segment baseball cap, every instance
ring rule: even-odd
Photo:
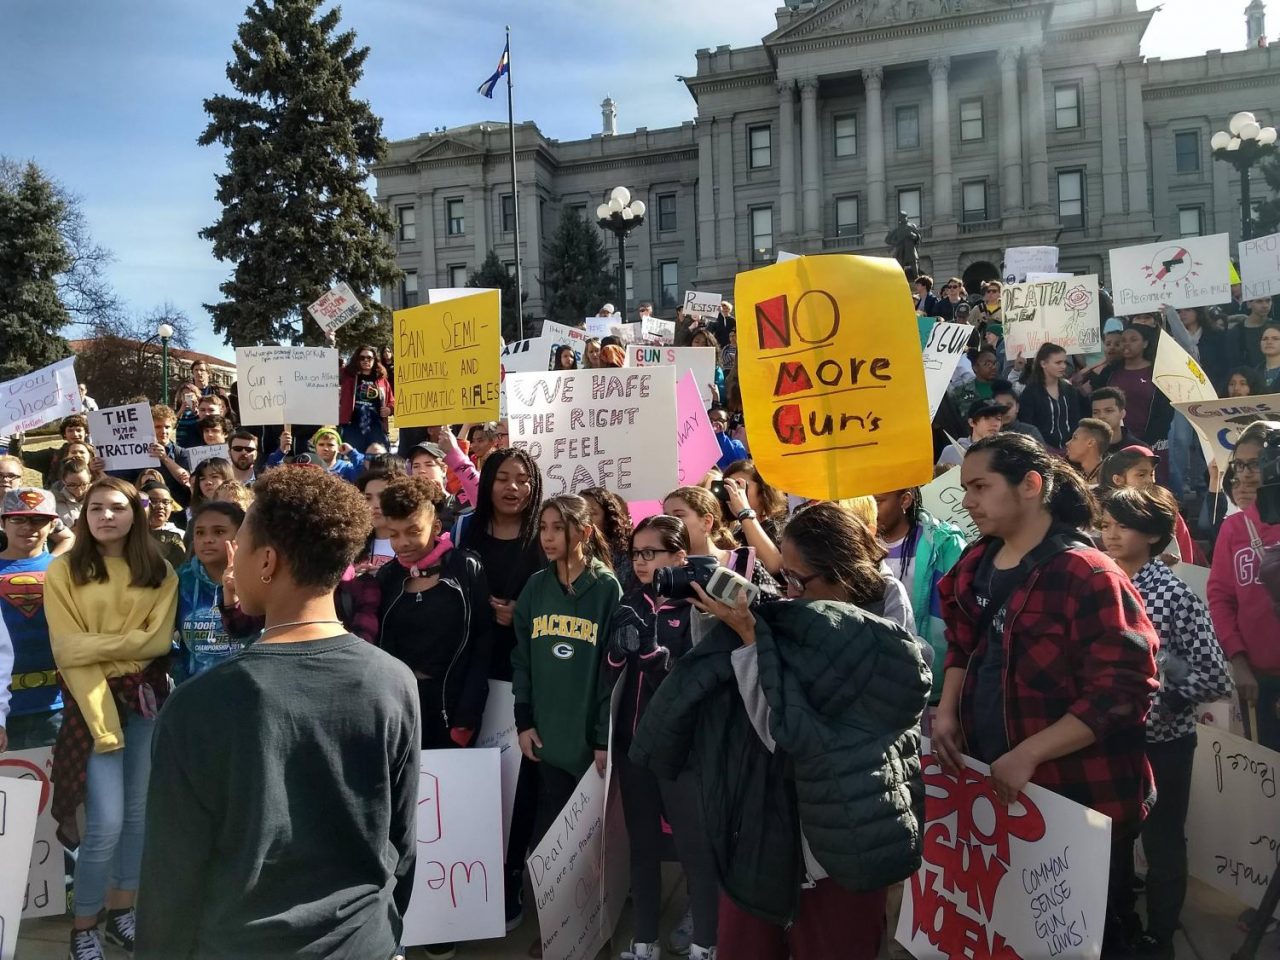
[[[52,519],[58,516],[55,499],[52,493],[40,488],[20,487],[5,492],[0,510],[0,516],[44,516]]]
[[[979,399],[972,402],[967,412],[967,417],[970,421],[990,416],[1001,416],[1011,408],[1007,405],[992,401]]]
[[[1003,326],[999,323],[988,323],[985,329],[985,333],[989,334],[993,334],[998,337],[1003,337]]]
[[[411,456],[420,451],[424,452],[437,459],[443,462],[446,456],[444,450],[437,444],[430,442],[423,442],[414,446],[411,452]]]
[[[1122,333],[1124,329],[1124,324],[1122,320],[1116,317],[1112,317],[1107,320],[1104,325],[1103,330],[1104,335],[1115,333]]]
[[[613,303],[605,303],[601,308],[601,312],[608,310],[612,314],[615,310]]]
[[[1150,459],[1154,462],[1159,462],[1160,457],[1153,452],[1150,448],[1140,445],[1130,445],[1120,449],[1119,453],[1135,455]]]

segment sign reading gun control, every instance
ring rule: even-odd
[[[920,485],[931,478],[929,411],[913,305],[901,267],[889,259],[827,255],[792,260],[738,275],[735,290],[739,311],[739,373],[751,451],[758,467],[773,486],[810,499],[839,499]]]
[[[237,368],[240,373],[240,416],[242,425],[277,425],[299,423],[336,423],[338,419],[339,395],[339,357],[337,349],[314,347],[236,347]]]
[[[399,427],[430,426],[498,418],[500,411],[500,291],[493,290],[394,312],[394,354],[397,404],[396,417]]]

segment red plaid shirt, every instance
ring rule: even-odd
[[[1093,731],[1097,740],[1087,748],[1039,765],[1031,781],[1111,817],[1117,827],[1139,823],[1154,800],[1154,783],[1145,750],[1145,721],[1158,685],[1155,658],[1159,639],[1131,582],[1107,556],[1092,548],[1078,547],[1059,554],[1037,567],[1009,598],[1003,641],[1005,651],[1003,675],[1005,729],[1012,747],[1047,728],[1066,714],[1074,715]],[[984,653],[990,629],[977,636],[982,610],[976,598],[975,577],[989,541],[980,541],[968,549],[939,586],[948,644],[945,666],[967,669],[973,656]],[[967,671],[959,708],[962,729],[972,728],[975,674]]]

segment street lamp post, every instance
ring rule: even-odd
[[[1218,131],[1212,137],[1210,143],[1215,158],[1231,164],[1239,171],[1241,178],[1241,240],[1252,239],[1252,217],[1250,193],[1250,171],[1252,167],[1276,151],[1277,130],[1271,126],[1263,127],[1257,121],[1253,113],[1243,111],[1234,115],[1229,122],[1229,131]]]
[[[168,323],[162,323],[158,326],[157,333],[162,343],[162,402],[166,407],[169,403],[169,341],[174,332],[173,326]]]
[[[609,201],[598,206],[596,212],[599,226],[614,233],[618,244],[618,301],[621,306],[622,322],[627,322],[627,310],[625,260],[625,240],[628,234],[643,224],[646,206],[640,199],[632,199],[629,189],[619,186],[611,191]]]

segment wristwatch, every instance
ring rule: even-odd
[[[736,515],[736,519],[740,522],[749,519],[757,519],[757,514],[755,510],[748,507],[741,511]]]

